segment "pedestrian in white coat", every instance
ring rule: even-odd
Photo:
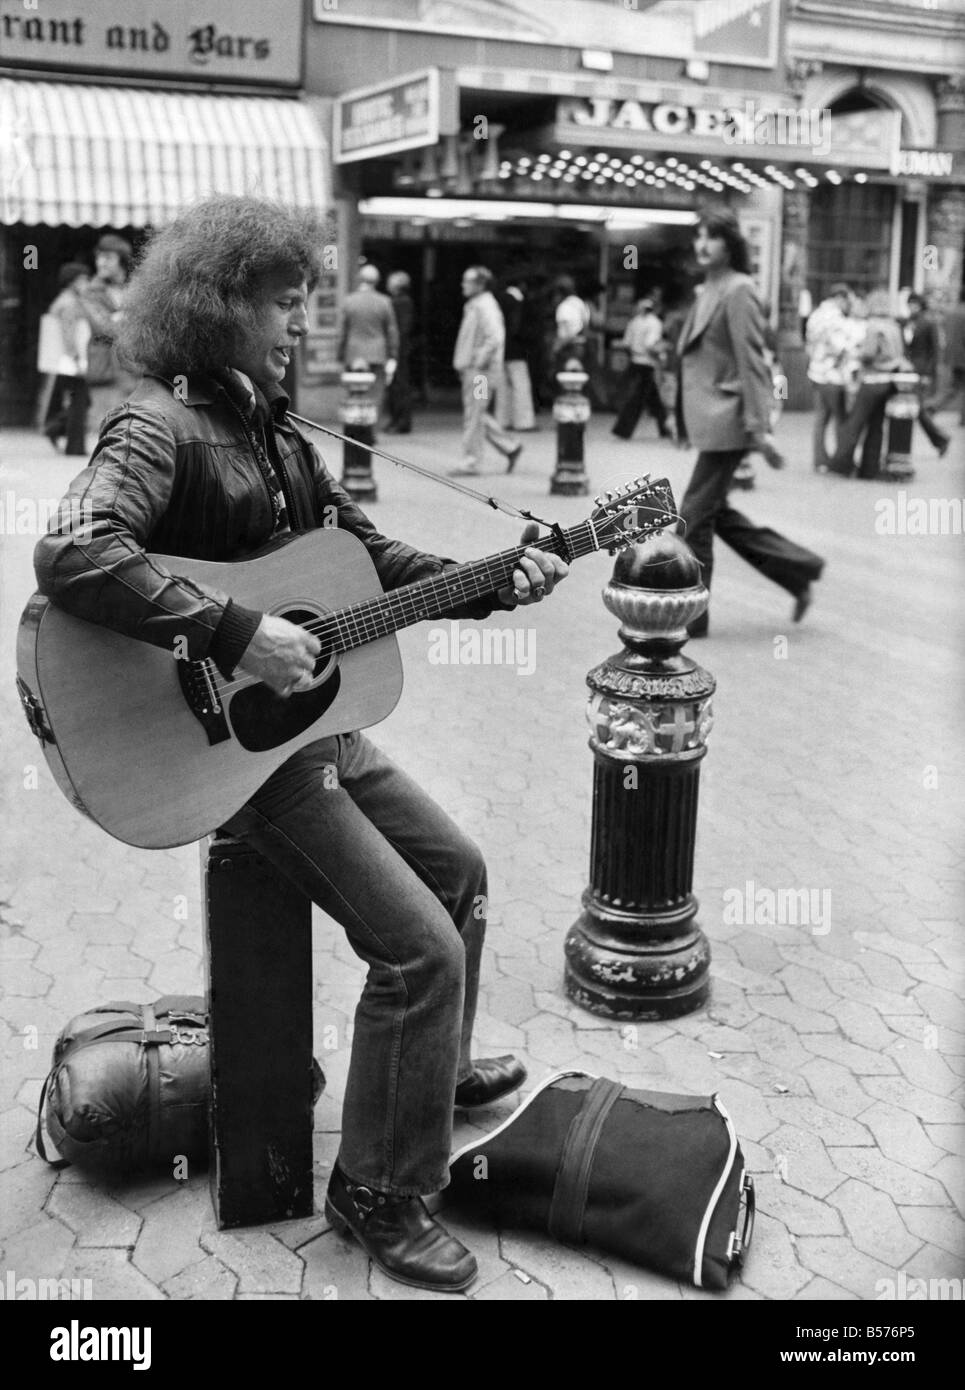
[[[462,460],[459,465],[449,471],[451,476],[472,476],[481,473],[486,438],[507,460],[507,472],[512,470],[522,450],[522,444],[488,413],[489,402],[494,398],[503,373],[505,340],[505,326],[502,312],[490,288],[493,276],[484,266],[472,266],[465,271],[462,280],[462,291],[466,301],[453,356],[453,365],[461,379],[463,414]]]

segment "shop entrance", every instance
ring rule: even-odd
[[[672,311],[689,298],[696,274],[692,253],[693,230],[689,225],[654,223],[624,231],[556,222],[428,223],[424,226],[382,224],[367,228],[363,221],[362,253],[382,271],[382,284],[394,269],[409,274],[415,310],[415,335],[412,348],[412,380],[417,403],[423,405],[457,405],[459,388],[450,363],[463,308],[460,281],[466,266],[479,263],[492,270],[499,283],[521,282],[528,299],[528,361],[538,405],[549,407],[553,400],[552,346],[555,335],[555,285],[560,276],[569,275],[596,315],[590,333],[597,406],[613,406],[620,393],[625,356],[614,350],[639,297],[659,291],[664,311]]]
[[[553,335],[553,287],[558,276],[570,274],[584,298],[598,298],[602,290],[602,231],[554,225],[482,223],[465,227],[441,223],[418,229],[407,226],[405,238],[367,235],[363,224],[362,252],[382,271],[383,281],[392,270],[405,270],[411,278],[416,321],[413,348],[413,386],[421,405],[458,403],[458,384],[450,363],[463,309],[461,278],[467,266],[480,263],[492,271],[500,285],[516,281],[523,285],[529,302],[528,320],[533,383],[545,376],[543,358]],[[419,243],[410,239],[414,230],[420,231]]]

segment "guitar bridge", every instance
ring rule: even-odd
[[[177,660],[180,686],[186,702],[206,733],[210,746],[230,739],[231,735],[211,662],[207,659],[191,661]]]
[[[32,693],[21,677],[17,675],[16,686],[24,713],[31,731],[41,742],[55,745],[56,741],[52,731],[47,721],[45,709]]]

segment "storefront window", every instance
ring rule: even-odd
[[[810,223],[809,272],[810,289],[816,304],[825,298],[832,282],[845,281],[862,295],[874,288],[888,285],[889,277],[895,189],[890,186],[846,183],[837,186],[819,187],[812,195]]]

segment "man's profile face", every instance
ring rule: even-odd
[[[245,373],[251,380],[261,387],[280,383],[284,377],[296,344],[308,331],[307,307],[308,289],[306,281],[292,283],[288,277],[281,276],[270,282],[261,301],[255,326],[240,342],[230,365]]]
[[[468,272],[462,276],[462,293],[467,298],[471,298],[479,292],[480,288],[479,280],[472,274]]]

